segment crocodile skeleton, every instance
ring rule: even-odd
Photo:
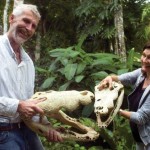
[[[75,128],[81,132],[82,133],[80,133],[67,129],[64,132],[60,133],[62,138],[65,140],[85,141],[91,141],[95,140],[99,137],[99,133],[94,130],[93,128],[89,127],[86,126],[79,122],[76,118],[72,118],[65,114],[61,109],[63,108],[67,110],[68,111],[72,111],[76,109],[81,105],[87,105],[92,102],[93,99],[94,101],[94,95],[92,92],[88,91],[77,91],[73,90],[75,91],[55,91],[39,92],[35,93],[31,98],[32,99],[36,99],[45,98],[46,100],[41,102],[37,104],[42,110],[43,108],[44,114],[47,117],[55,118],[65,124]],[[49,124],[45,123],[44,119],[46,118],[44,116],[40,116],[37,122],[34,118],[38,118],[38,116],[33,118],[33,119],[26,118],[25,116],[21,115],[22,120],[24,121],[26,125],[34,131],[42,136],[45,136],[47,131],[51,128]]]
[[[99,86],[95,86],[95,94],[89,91],[74,91],[76,90],[68,91],[56,91],[38,92],[34,94],[31,98],[32,99],[36,99],[45,98],[46,100],[41,102],[37,104],[44,112],[44,116],[35,116],[31,119],[25,117],[25,116],[21,115],[22,120],[24,121],[26,125],[34,131],[42,136],[45,136],[48,131],[51,127],[49,123],[46,123],[45,118],[54,118],[65,124],[70,126],[76,129],[76,131],[73,131],[72,128],[64,130],[66,131],[64,132],[60,132],[61,135],[64,140],[85,141],[92,141],[96,140],[99,136],[99,133],[94,130],[93,128],[83,125],[78,119],[74,118],[72,118],[63,112],[62,109],[63,108],[68,111],[72,111],[77,109],[80,105],[87,105],[91,103],[94,99],[95,97],[94,109],[95,115],[96,113],[97,121],[98,125],[100,128],[107,127],[113,119],[119,110],[123,101],[124,91],[123,85],[121,83],[113,82],[112,85],[113,89],[111,91],[108,87],[100,91],[97,87]],[[39,119],[34,119],[37,118]]]
[[[98,86],[95,86],[95,95],[94,112],[96,113],[98,126],[101,128],[104,128],[108,126],[111,122],[118,112],[122,104],[124,95],[124,89],[123,85],[119,82],[114,82],[113,80],[112,85],[112,89],[109,89],[109,87],[104,88],[106,89],[100,90],[99,91]]]

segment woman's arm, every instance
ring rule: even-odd
[[[119,112],[120,115],[127,119],[131,119],[130,118],[132,112],[120,109]]]

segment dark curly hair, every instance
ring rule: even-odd
[[[143,50],[144,51],[146,49],[150,49],[150,42],[148,42],[144,45]]]

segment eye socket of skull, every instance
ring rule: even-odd
[[[97,101],[100,101],[102,99],[97,99]]]
[[[91,99],[94,99],[94,96],[90,96]]]
[[[116,86],[115,84],[113,88],[117,88],[117,84]]]

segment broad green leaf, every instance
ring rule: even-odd
[[[66,79],[71,80],[75,75],[77,68],[77,64],[67,64],[64,69],[64,72]]]
[[[65,49],[61,48],[56,48],[58,49],[51,50],[49,53],[51,57],[62,57],[64,55]]]
[[[45,89],[51,87],[55,79],[55,77],[49,77],[51,78],[47,78],[42,85],[41,88]]]
[[[67,47],[69,48],[64,49],[66,48],[58,48],[50,51],[49,53],[51,57],[61,57],[62,60],[62,56],[64,58],[72,57],[71,58],[77,57],[77,55],[81,54],[77,51],[71,50],[75,47]]]
[[[75,77],[75,81],[78,83],[82,81],[81,80],[86,76],[82,75],[77,76]]]
[[[65,74],[64,69],[64,67],[57,70],[57,71],[61,73],[63,76]]]
[[[114,64],[110,65],[105,66],[107,65],[101,66],[100,65],[101,70],[105,71],[106,72],[111,72],[115,74],[116,74],[118,70],[117,70],[116,66],[118,65],[115,66]]]
[[[135,51],[134,53],[134,49],[131,49],[129,52],[128,58],[127,61],[127,66],[131,71],[133,69],[134,55]]]
[[[80,53],[77,51],[66,51],[67,55],[72,58],[77,57]]]
[[[57,67],[57,63],[59,62],[59,58],[58,58],[53,61],[52,62],[49,67],[49,71],[51,72],[52,71],[56,71]]]
[[[59,91],[64,91],[68,88],[71,83],[72,82],[68,82],[59,87]]]
[[[82,116],[85,117],[89,117],[94,110],[93,103],[90,103],[90,104],[84,107],[82,111]]]
[[[107,75],[108,77],[108,73],[107,73],[104,71],[99,71],[101,72],[97,72],[90,75],[93,76],[94,76],[100,79],[102,79],[106,77]]]
[[[87,55],[90,55],[88,56],[94,57],[98,59],[115,59],[113,58],[119,59],[119,56],[115,55],[116,54],[104,53],[96,53],[92,54],[92,53]]]
[[[85,63],[81,63],[79,64],[78,64],[76,73],[77,75],[82,73],[82,71],[86,68],[86,64]]]
[[[126,68],[127,69],[122,69],[118,70],[118,73],[116,74],[120,75],[124,73],[126,73],[130,70]]]
[[[50,71],[47,70],[39,67],[35,67],[35,70],[42,73],[46,73]]]
[[[93,61],[92,66],[101,65],[112,65],[113,61],[109,59],[103,59],[105,58],[102,59]]]
[[[63,60],[61,57],[60,61],[64,66],[68,64],[69,60],[67,58],[63,58]]]
[[[85,39],[87,38],[88,34],[82,34],[78,40],[77,48],[81,48],[82,45]]]

